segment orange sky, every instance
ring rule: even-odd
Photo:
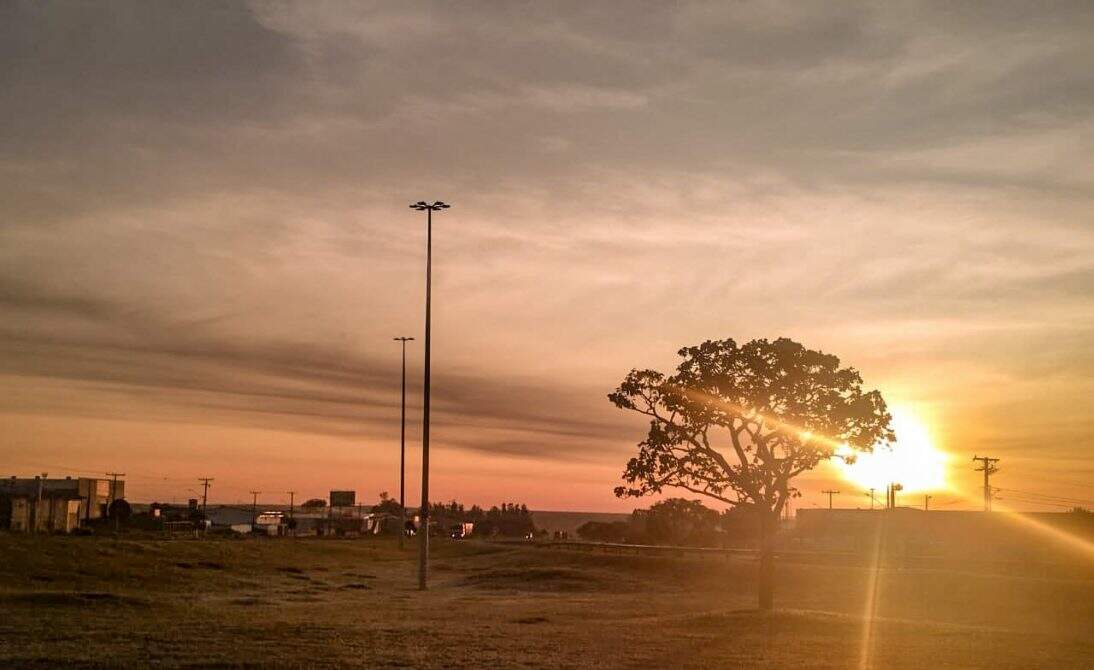
[[[186,499],[200,476],[214,476],[213,501],[239,501],[256,489],[270,502],[353,487],[367,500],[397,489],[398,335],[412,335],[408,502],[416,504],[424,253],[424,221],[405,205],[425,197],[454,203],[435,223],[433,496],[487,504],[516,499],[538,509],[631,510],[610,493],[644,426],[610,406],[605,396],[631,367],[672,368],[678,347],[713,338],[789,337],[839,356],[891,402],[924,416],[938,445],[953,455],[953,481],[976,494],[972,454],[1000,456],[999,488],[1086,500],[1094,480],[1094,249],[1092,161],[1091,6],[1078,2],[1047,13],[1021,2],[974,9],[942,3],[831,7],[773,3],[612,5],[382,4],[182,4],[169,8],[113,3],[107,6],[21,5],[0,26],[0,470],[10,474],[126,472],[132,500]],[[818,491],[835,483],[846,506],[868,502],[826,468],[804,479],[802,506],[827,504]]]

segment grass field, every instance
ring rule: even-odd
[[[1074,668],[1094,666],[1094,579],[982,574],[955,570],[881,570],[826,565],[780,564],[776,614],[754,612],[754,566],[747,559],[627,556],[539,547],[468,542],[437,542],[432,591],[417,592],[412,551],[401,554],[391,540],[150,539],[0,536],[0,667],[123,667],[146,666],[322,667],[347,666],[477,668],[756,667],[837,668],[875,668]],[[876,617],[868,628],[863,615],[868,585],[876,573]]]

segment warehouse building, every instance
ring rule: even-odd
[[[109,505],[114,501],[124,499],[124,481],[81,477],[51,478],[39,476],[32,478],[12,477],[0,480],[0,528],[18,532],[70,532],[82,524],[108,516]]]

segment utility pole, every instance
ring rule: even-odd
[[[875,488],[870,488],[867,494],[870,499],[870,510],[874,510],[875,500]]]
[[[119,476],[125,476],[125,473],[110,472],[106,473],[106,476],[112,477],[112,480],[110,492],[110,503],[108,506],[108,515],[113,517],[115,531],[118,531],[118,520],[112,509],[116,498],[116,494],[117,480]]]
[[[929,511],[929,501],[933,496],[924,494],[924,511]]]
[[[891,483],[887,488],[887,508],[891,510],[896,509],[896,492],[904,489],[901,483]]]
[[[257,495],[261,493],[260,491],[250,491],[253,497],[252,508],[252,531],[253,533],[257,518]]]
[[[38,481],[37,492],[37,501],[33,516],[33,525],[32,532],[37,534],[38,530],[39,520],[43,495],[44,481],[48,476],[48,473],[43,472],[40,477],[35,477]]]
[[[406,411],[406,342],[415,340],[411,337],[395,337],[394,341],[400,341],[402,346],[402,372],[401,395],[401,420],[400,443],[400,494],[399,498],[400,510],[399,545],[400,550],[405,549],[405,533],[406,523],[405,500],[405,455]]]
[[[294,501],[295,491],[288,491],[287,493],[290,497],[290,531],[295,538],[294,508]]]
[[[833,495],[841,493],[841,491],[837,490],[823,490],[822,493],[828,495],[828,509],[831,510],[833,509]]]
[[[990,485],[990,475],[997,472],[998,468],[995,464],[999,462],[999,458],[973,456],[972,462],[981,462],[981,466],[973,471],[983,472],[983,486],[984,512],[990,512],[992,508],[992,497]]]
[[[449,204],[437,200],[431,204],[420,201],[409,206],[413,209],[427,212],[427,256],[425,310],[423,410],[422,453],[422,488],[420,518],[419,590],[427,590],[429,539],[429,444],[430,410],[431,316],[431,264],[432,212],[449,208]]]
[[[210,482],[214,481],[214,478],[199,478],[198,481],[202,482],[203,486],[202,503],[202,509],[203,523],[208,520],[207,513],[207,495],[210,484]]]

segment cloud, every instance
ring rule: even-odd
[[[10,316],[47,313],[71,321],[109,327],[110,336],[94,338],[69,332],[27,333],[11,327],[0,329],[0,374],[29,378],[45,377],[112,394],[130,393],[144,404],[130,409],[123,404],[117,415],[135,417],[147,411],[147,403],[196,410],[175,415],[179,420],[226,422],[350,436],[389,436],[397,421],[399,375],[393,356],[385,360],[307,342],[281,342],[260,338],[230,342],[211,335],[195,322],[183,333],[173,323],[102,300],[47,293],[6,282],[0,284],[0,304]],[[597,412],[589,412],[581,389],[550,380],[486,378],[441,371],[434,379],[434,422],[442,429],[455,429],[441,443],[474,450],[542,455],[546,445],[553,454],[572,452],[613,437],[619,426]],[[417,409],[420,387],[412,377],[410,408]],[[490,431],[508,434],[510,438],[490,437]],[[147,334],[138,339],[130,337],[136,330]],[[480,430],[487,435],[471,437]]]
[[[456,203],[434,223],[437,408],[454,446],[484,453],[532,454],[561,461],[630,444],[641,427],[613,415],[602,396],[631,367],[668,367],[678,346],[712,337],[792,336],[866,363],[873,378],[904,389],[917,385],[914,367],[968,363],[967,380],[994,374],[1051,385],[1072,360],[1067,385],[1088,374],[1094,239],[1090,232],[1091,26],[1090,3],[961,5],[929,2],[820,6],[780,2],[503,5],[494,3],[132,3],[10,3],[0,13],[0,320],[0,367],[8,375],[82,389],[66,396],[26,394],[5,407],[74,413],[109,412],[343,435],[385,435],[393,421],[395,368],[391,336],[420,331],[425,230],[404,204],[429,196]]]

